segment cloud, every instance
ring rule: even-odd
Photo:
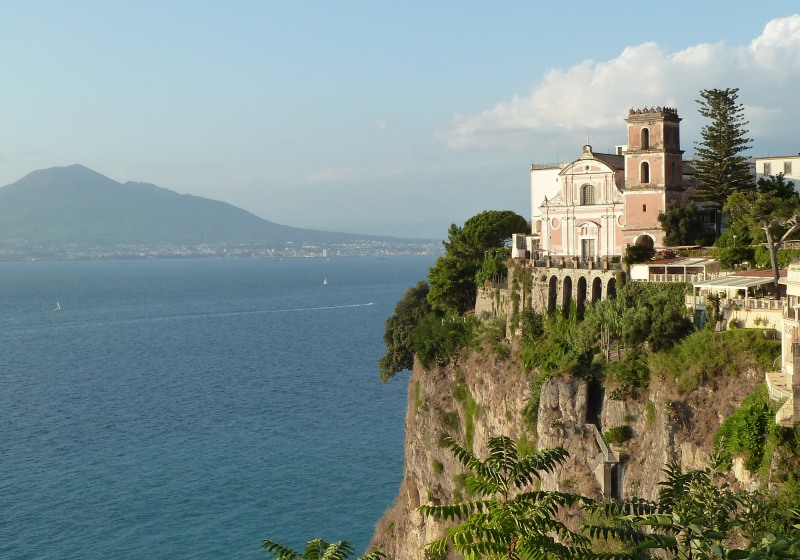
[[[800,113],[794,110],[796,94],[800,86],[800,14],[769,21],[761,34],[748,45],[730,46],[724,43],[695,45],[671,54],[654,42],[628,47],[616,58],[600,62],[585,60],[565,70],[555,69],[548,72],[529,95],[513,97],[477,114],[454,116],[450,125],[436,132],[436,137],[453,150],[491,149],[548,151],[573,148],[578,132],[583,138],[587,132],[604,147],[625,141],[619,131],[630,107],[659,106],[677,107],[684,120],[684,137],[697,138],[700,124],[695,114],[699,93],[702,89],[739,87],[739,102],[743,104],[752,132],[766,136],[753,139],[779,151],[780,143],[791,142],[791,131],[800,128]],[[793,144],[782,149],[796,151]]]

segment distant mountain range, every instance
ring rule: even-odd
[[[132,182],[120,183],[81,165],[72,165],[35,171],[16,182],[0,189],[0,243],[53,244],[125,245],[166,243],[198,245],[202,244],[219,245],[246,244],[273,245],[288,243],[339,243],[399,239],[393,238],[311,230],[276,224],[229,204],[196,196],[179,194],[152,184]]]

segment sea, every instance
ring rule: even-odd
[[[382,327],[406,289],[424,279],[434,257],[351,258],[211,259],[0,263],[0,559],[264,559],[261,542],[268,538],[300,550],[309,539],[347,540],[363,553],[377,521],[396,498],[402,477],[407,374],[399,375],[383,385],[378,376],[377,361],[384,351]]]

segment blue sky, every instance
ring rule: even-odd
[[[796,0],[671,2],[663,7],[639,2],[417,2],[120,1],[68,1],[6,0],[0,8],[0,186],[12,183],[35,169],[80,163],[119,181],[145,181],[180,192],[226,201],[275,222],[301,227],[411,237],[443,238],[449,226],[486,209],[510,209],[529,216],[529,164],[575,159],[588,137],[597,152],[625,142],[625,115],[629,107],[675,106],[683,118],[682,145],[690,157],[701,126],[696,103],[700,89],[738,87],[753,142],[752,155],[783,155],[800,152],[798,94],[800,90],[800,5]]]

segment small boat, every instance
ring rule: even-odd
[[[61,307],[59,302],[57,301],[55,306],[53,310],[55,312],[61,311]]]
[[[326,277],[323,282],[323,285],[327,285],[328,283],[328,281]]]

